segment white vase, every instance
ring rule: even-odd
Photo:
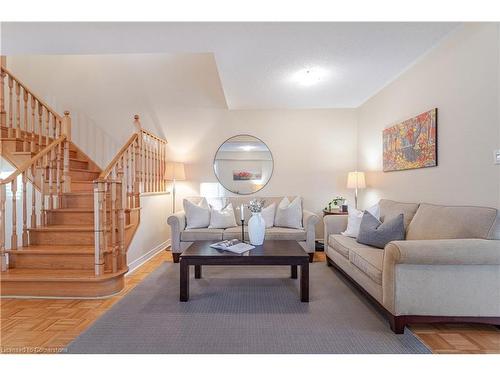
[[[265,233],[265,222],[263,218],[261,213],[252,213],[252,215],[248,222],[248,232],[250,243],[255,246],[262,245],[264,241]]]

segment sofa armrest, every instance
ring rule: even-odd
[[[303,225],[306,232],[306,245],[309,252],[315,252],[316,229],[316,225],[320,220],[319,216],[307,210],[303,210]]]
[[[181,248],[180,243],[181,233],[185,228],[186,224],[186,220],[184,211],[180,211],[168,217],[167,222],[171,228],[171,248],[173,253],[181,252]]]
[[[328,236],[332,234],[339,234],[347,229],[348,215],[327,215],[323,217],[324,225],[324,242],[325,250],[328,243]]]
[[[500,240],[468,239],[446,239],[442,240],[422,240],[394,241],[387,244],[384,254],[384,266],[390,266],[394,264],[449,265],[500,265]]]
[[[464,315],[477,314],[479,305],[485,312],[489,309],[499,311],[500,306],[486,308],[484,303],[478,303],[479,294],[474,294],[474,290],[491,288],[492,283],[498,285],[498,269],[500,269],[500,240],[470,239],[444,239],[442,240],[421,240],[393,241],[386,245],[384,252],[382,278],[383,306],[395,315],[457,315],[457,311]],[[491,292],[484,292],[485,296],[497,294]],[[452,276],[451,270],[457,274]],[[451,271],[442,272],[446,269]],[[486,281],[487,286],[483,285]]]

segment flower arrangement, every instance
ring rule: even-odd
[[[332,204],[335,206],[339,207],[343,205],[345,203],[346,199],[341,196],[337,196],[332,200]]]
[[[247,206],[249,210],[253,213],[260,213],[262,210],[264,206],[265,202],[265,200],[257,199],[252,199]]]

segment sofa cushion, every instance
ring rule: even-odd
[[[380,285],[382,285],[382,274],[383,262],[384,250],[371,247],[361,247],[351,248],[349,251],[349,261],[369,277],[375,282]]]
[[[186,220],[186,228],[190,229],[193,228],[207,228],[210,222],[210,210],[206,199],[202,199],[199,203],[194,203],[188,199],[184,199],[183,204]]]
[[[223,239],[226,240],[237,239],[241,240],[241,226],[235,226],[237,227],[233,227],[225,229],[223,233]],[[244,225],[244,229],[245,239],[248,240],[248,227]]]
[[[302,200],[300,197],[296,197],[292,202],[286,197],[284,197],[277,207],[275,216],[274,225],[280,227],[284,227],[298,229],[303,229],[302,217],[303,219],[302,208]]]
[[[359,234],[357,238],[357,242],[383,249],[388,242],[399,240],[404,240],[405,236],[405,232],[403,214],[399,214],[399,215],[382,223],[370,213],[366,211],[363,216],[360,227]]]
[[[355,248],[362,248],[371,249],[373,247],[358,243],[355,238],[353,238],[337,234],[333,234],[328,236],[328,245],[334,249],[337,252],[346,258],[349,258],[349,250]]]
[[[196,228],[191,229],[186,229],[181,232],[181,240],[184,241],[213,240],[223,240],[223,229]]]
[[[488,239],[491,235],[497,215],[497,210],[493,208],[466,206],[445,206],[422,203],[419,208],[408,228],[407,235],[407,240],[446,239],[456,239],[471,238]]]
[[[306,231],[302,229],[298,229],[278,227],[273,227],[271,228],[267,228],[265,235],[265,240],[289,240],[302,241],[306,240]]]
[[[235,227],[237,226],[235,218],[235,214],[233,208],[233,206],[230,202],[227,206],[222,209],[217,209],[211,206],[210,207],[210,223],[208,227],[211,229],[216,228],[223,229],[231,227]]]
[[[241,204],[248,205],[251,199],[261,199],[265,200],[265,207],[267,207],[273,203],[277,206],[281,201],[284,197],[262,197],[254,196],[250,197],[246,196],[236,196],[234,197],[228,197],[224,198],[224,205],[229,204],[227,203],[232,203],[235,210],[236,217],[237,223],[239,223],[240,217],[240,213],[239,208]],[[251,212],[246,208],[244,212],[245,221],[247,222],[251,216]],[[292,199],[294,198],[289,198]]]
[[[383,221],[389,220],[397,216],[402,213],[404,217],[404,224],[406,231],[409,225],[415,214],[420,204],[412,203],[405,203],[393,201],[391,200],[381,199],[379,203],[380,207],[380,221],[385,222]]]

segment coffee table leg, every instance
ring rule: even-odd
[[[291,278],[293,279],[297,279],[297,265],[291,265]]]
[[[202,266],[200,265],[195,265],[195,279],[201,279],[202,277]]]
[[[301,272],[300,281],[300,286],[301,302],[309,302],[309,264],[307,260],[306,262],[302,264],[300,268]]]
[[[188,301],[189,297],[189,265],[187,261],[181,258],[180,265],[180,302],[184,302]]]

